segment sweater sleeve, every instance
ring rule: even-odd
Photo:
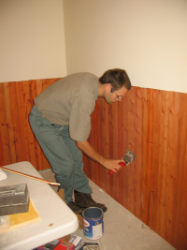
[[[69,126],[70,138],[76,141],[86,141],[88,138],[90,134],[91,128],[91,118],[90,116],[94,109],[95,105],[95,99],[93,94],[87,91],[87,93],[84,91],[80,91],[80,93],[74,101],[72,107],[70,114]]]

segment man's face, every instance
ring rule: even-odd
[[[114,90],[112,86],[111,87],[109,90],[110,91],[106,91],[104,97],[107,103],[109,104],[119,101],[121,101],[125,95],[128,91],[125,87],[123,87],[117,90]]]

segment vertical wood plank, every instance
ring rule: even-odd
[[[128,115],[128,149],[133,152],[136,156],[134,162],[130,164],[127,168],[128,176],[129,176],[128,181],[128,194],[129,198],[128,203],[128,209],[134,214],[138,217],[139,212],[138,212],[140,205],[141,201],[140,196],[140,188],[141,180],[139,175],[141,174],[141,164],[140,166],[139,162],[141,159],[141,153],[139,149],[140,149],[141,142],[138,138],[139,132],[139,130],[142,126],[141,121],[139,116],[141,115],[141,104],[137,102],[139,101],[138,95],[137,88],[132,88],[130,94],[128,109],[129,114]]]
[[[7,94],[7,89],[8,83],[1,84],[0,89],[0,129],[1,137],[0,135],[1,141],[1,158],[0,158],[2,162],[1,161],[1,166],[9,164],[11,161],[11,156],[9,146],[9,142],[8,131],[9,131],[7,119],[7,106],[6,102],[7,102],[6,98]]]
[[[187,187],[186,183],[187,177],[187,125],[186,127],[187,121],[187,94],[179,94],[178,99],[180,96],[179,105],[178,109],[176,112],[178,115],[178,122],[177,126],[178,126],[177,132],[178,142],[178,147],[176,153],[172,157],[176,157],[176,167],[175,174],[173,178],[174,183],[174,193],[173,198],[174,200],[172,216],[172,231],[170,232],[172,237],[171,242],[176,247],[179,240],[179,244],[178,248],[185,249],[187,246],[187,228],[184,227],[187,225],[187,218],[186,214],[187,202]]]
[[[176,169],[178,158],[177,160],[178,142],[178,138],[179,120],[175,118],[178,117],[180,105],[179,98],[179,93],[170,92],[169,105],[169,124],[168,145],[168,171],[166,179],[166,206],[167,212],[166,216],[165,233],[165,238],[167,241],[171,241],[172,237],[173,217],[174,213],[175,213],[174,207],[175,199],[174,201],[176,187],[175,184],[176,173]]]
[[[157,130],[155,134],[155,139],[156,137],[158,138],[157,143],[157,151],[155,151],[157,157],[155,169],[155,174],[157,177],[156,187],[156,191],[157,207],[157,218],[159,218],[155,220],[156,226],[155,224],[155,229],[158,233],[159,235],[163,235],[164,233],[164,227],[166,212],[167,214],[166,207],[166,180],[168,169],[168,137],[169,115],[168,117],[169,109],[169,93],[167,92],[159,91],[157,97],[156,101],[158,108],[156,118],[158,119]]]
[[[109,156],[110,159],[119,159],[118,146],[118,139],[119,135],[118,124],[118,104],[117,102],[110,105],[109,106],[109,122],[108,120],[109,128],[109,133],[110,137],[109,146],[110,149]],[[107,173],[109,185],[109,192],[111,196],[116,197],[117,197],[118,193],[117,185],[117,181],[116,174],[110,175]],[[108,169],[107,171],[109,171]],[[112,188],[113,187],[115,188]]]
[[[29,119],[29,114],[33,106],[34,102],[32,94],[32,88],[34,84],[33,80],[29,81],[29,84],[27,88],[27,102],[26,109],[27,107],[28,124],[27,129],[28,141],[29,153],[29,157],[30,161],[33,166],[37,167],[37,159],[36,157],[34,143],[35,145],[35,139],[34,135],[30,126]]]
[[[91,134],[89,140],[90,141],[92,142],[92,146],[93,146],[95,150],[101,154],[101,130],[100,111],[100,107],[99,102],[100,104],[100,100],[99,98],[96,102],[95,109],[91,116],[91,127],[92,125]],[[89,165],[88,168],[90,168],[90,176],[92,176],[92,180],[98,185],[101,184],[101,178],[102,166],[99,164],[93,161],[89,161]]]
[[[101,107],[102,105],[101,114],[101,154],[106,158],[110,158],[110,129],[109,131],[110,108],[102,98],[101,101]],[[109,192],[110,189],[109,182],[108,170],[104,168],[102,168],[102,185],[101,187],[107,192]]]
[[[127,93],[124,99],[118,105],[118,111],[119,109],[118,118],[119,137],[118,141],[119,141],[118,151],[119,149],[119,157],[122,158],[125,154],[126,151],[128,147],[128,123],[129,111],[128,113],[129,108],[129,104],[128,99],[129,93]],[[117,198],[120,203],[127,208],[128,206],[128,172],[126,167],[122,167],[120,171],[117,178],[118,178],[118,194]]]
[[[132,166],[132,167],[134,171],[135,179],[134,181],[133,179],[135,192],[134,193],[134,214],[139,218],[140,218],[141,210],[141,193],[142,195],[141,184],[142,180],[141,176],[142,172],[142,140],[141,138],[143,125],[142,120],[143,113],[142,108],[142,102],[141,89],[139,88],[134,88],[135,93],[134,100],[134,118],[135,116],[134,123],[134,128],[132,132],[134,132],[134,148],[133,146],[132,151],[136,156],[136,157],[134,161],[130,167]]]
[[[141,206],[141,217],[143,222],[147,224],[148,224],[148,213],[149,191],[150,169],[148,168],[147,170],[148,161],[147,163],[148,153],[148,142],[147,144],[148,138],[148,121],[147,123],[148,117],[148,91],[147,89],[143,89],[142,98],[142,105],[143,111],[142,124],[143,122],[142,131],[142,183]]]

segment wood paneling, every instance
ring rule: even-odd
[[[118,174],[108,175],[108,171],[85,156],[83,156],[84,160],[84,168],[87,175],[91,179],[104,190],[162,237],[172,244],[176,249],[183,250],[187,250],[187,145],[187,94],[134,87],[131,91],[127,94],[123,101],[109,105],[102,99],[97,100],[95,109],[92,115],[92,129],[89,140],[96,149],[104,156],[110,158],[121,158],[128,149],[136,154],[136,158],[134,162],[127,167],[123,167]],[[50,167],[37,142],[33,134],[28,121],[28,115],[33,105],[33,99],[47,87],[58,79],[51,79],[49,80],[36,80],[21,82],[0,83],[0,166],[22,161],[29,161],[34,165],[37,170],[42,170]]]
[[[18,82],[0,83],[0,166],[6,165],[22,161],[28,161],[32,163],[36,168],[38,170],[46,169],[50,167],[50,166],[38,144],[33,134],[28,121],[28,116],[33,105],[33,101],[36,96],[58,79],[51,79],[49,80],[34,80],[30,81]]]
[[[103,156],[114,158],[121,158],[128,149],[136,154],[136,158],[134,162],[126,168],[122,168],[118,174],[108,176],[107,171],[101,167],[100,172],[89,172],[89,159],[86,169],[89,177],[115,199],[177,249],[183,250],[187,249],[187,154],[187,94],[134,87],[121,103],[116,103],[111,105],[107,105],[104,100],[100,100],[100,109],[95,110],[92,117],[92,122],[93,128],[90,138],[90,142],[97,141],[101,145],[98,149]],[[95,130],[95,124],[100,120],[100,129]],[[83,157],[87,160],[87,156]]]

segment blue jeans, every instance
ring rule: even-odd
[[[54,172],[55,173],[56,181],[60,183],[62,188],[65,190],[65,199],[67,204],[72,201],[72,197],[73,189],[82,193],[91,194],[92,190],[89,185],[89,181],[83,170],[82,152],[76,145],[75,141],[72,140],[69,135],[69,126],[53,125],[50,121],[45,118],[42,118],[41,112],[38,111],[34,106],[31,111],[29,115],[29,119],[31,127],[38,141]]]

